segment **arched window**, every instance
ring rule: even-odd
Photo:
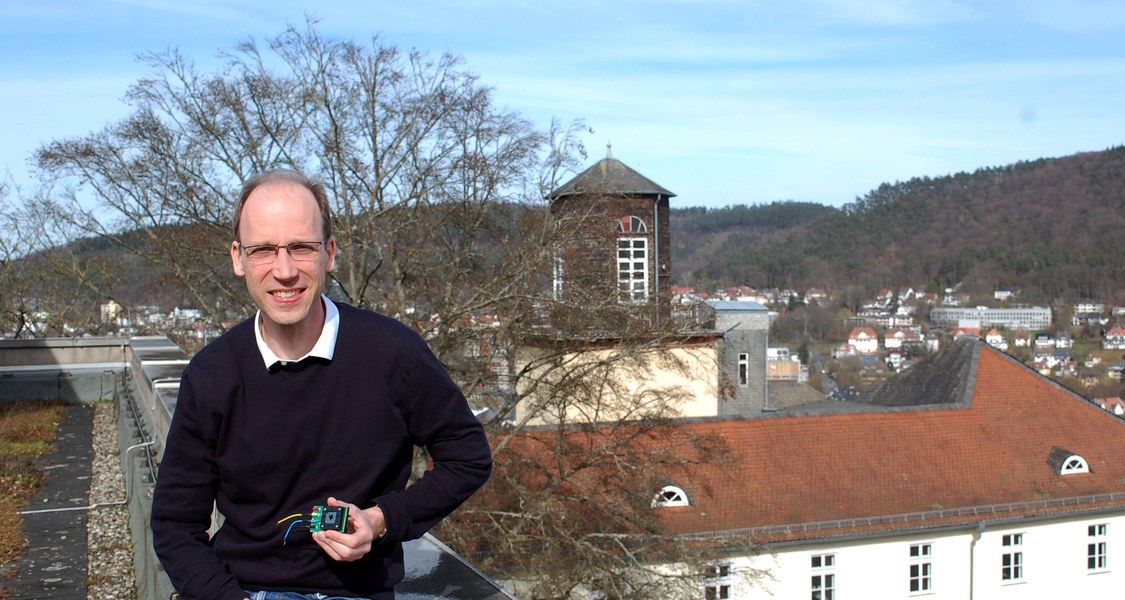
[[[1048,457],[1048,463],[1058,475],[1070,475],[1090,472],[1089,464],[1082,456],[1072,453],[1060,447],[1053,447],[1051,452]]]
[[[652,507],[690,506],[687,495],[682,488],[672,485],[665,485],[655,496],[652,501]]]
[[[1062,466],[1060,474],[1065,475],[1070,474],[1085,473],[1089,473],[1089,467],[1085,460],[1080,456],[1074,455],[1069,457]]]
[[[635,216],[627,216],[619,219],[616,228],[618,233],[647,233],[647,227],[643,220]]]

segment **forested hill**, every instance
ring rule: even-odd
[[[840,209],[815,204],[787,202],[716,209],[686,208],[672,210],[673,262],[676,283],[707,289],[714,285],[837,289],[857,285],[873,291],[883,287],[938,287],[960,282],[969,291],[989,292],[1000,287],[1020,288],[1027,302],[1048,302],[1056,298],[1097,298],[1109,301],[1125,294],[1125,145],[1098,152],[1025,162],[936,178],[922,177],[880,187]]]

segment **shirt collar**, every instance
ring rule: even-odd
[[[283,366],[292,363],[297,363],[309,358],[317,358],[329,361],[333,358],[339,327],[339,311],[335,304],[326,296],[321,296],[325,309],[325,320],[321,334],[311,350],[305,355],[296,360],[285,361],[275,354],[265,341],[261,332],[261,309],[255,314],[254,329],[257,345],[263,359],[265,367],[272,371],[278,363]]]

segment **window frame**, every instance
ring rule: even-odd
[[[810,596],[812,600],[835,600],[835,575],[836,557],[835,553],[810,555]]]
[[[1087,573],[1101,573],[1109,571],[1108,560],[1108,523],[1095,523],[1087,526]]]
[[[650,277],[649,266],[649,242],[648,237],[623,236],[617,238],[616,261],[617,282],[619,297],[622,302],[640,304],[648,301],[651,293],[649,282]],[[628,256],[621,256],[624,251]],[[637,265],[642,265],[638,271]],[[636,256],[639,251],[641,256]]]
[[[911,595],[921,595],[933,593],[933,542],[921,542],[909,545],[909,569],[908,590]]]
[[[1001,547],[1006,550],[1001,553],[1001,581],[1005,584],[1024,583],[1023,542],[1024,532],[1003,534],[1001,541]]]
[[[704,584],[704,600],[727,600],[733,597],[732,594],[733,587],[732,578],[732,567],[730,563],[719,563],[706,565],[702,576]]]
[[[690,500],[685,490],[678,486],[670,484],[663,486],[655,495],[652,501],[652,508],[663,507],[667,507],[690,506]]]

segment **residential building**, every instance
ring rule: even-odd
[[[862,354],[874,354],[878,352],[879,348],[879,336],[873,328],[865,326],[853,328],[848,337],[848,343],[854,352]]]
[[[992,329],[985,335],[985,341],[991,346],[1003,350],[1007,350],[1008,346],[1008,343],[1003,335],[996,329]]]
[[[914,345],[922,344],[923,338],[917,331],[912,328],[902,327],[896,327],[888,330],[884,333],[884,348],[889,349],[902,349]]]
[[[1103,349],[1111,350],[1118,350],[1125,349],[1125,328],[1119,326],[1115,326],[1106,332],[1102,345]]]
[[[1072,311],[1077,314],[1080,313],[1092,313],[1099,314],[1105,312],[1105,304],[1098,302],[1088,300],[1075,303]]]
[[[797,381],[804,382],[808,380],[808,370],[806,365],[802,364],[798,356],[791,354],[787,347],[767,348],[766,377],[768,381]]]

